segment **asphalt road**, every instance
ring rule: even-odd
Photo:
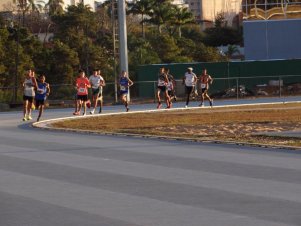
[[[203,144],[186,142],[111,136],[91,135],[46,131],[32,128],[28,122],[21,122],[22,116],[20,112],[0,113],[0,226],[152,226],[276,226],[301,225],[301,155],[296,151],[290,151],[230,145]],[[71,115],[72,109],[47,110],[44,119]],[[132,110],[153,108],[154,105],[132,106]],[[105,108],[106,112],[124,110],[119,106]]]

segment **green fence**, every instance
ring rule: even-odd
[[[281,76],[286,76],[291,75],[285,79],[285,85],[301,82],[300,77],[292,76],[293,75],[301,75],[301,59],[297,59],[295,60],[285,60],[263,61],[226,62],[212,63],[167,64],[145,65],[139,67],[137,73],[137,79],[139,82],[146,81],[156,81],[158,72],[160,67],[167,67],[172,75],[177,79],[181,79],[185,74],[187,67],[193,67],[195,73],[199,76],[204,68],[206,68],[209,74],[214,78],[228,78],[221,82],[215,83],[211,88],[211,92],[218,92],[224,90],[225,88],[230,88],[236,85],[236,78],[240,78],[239,83],[249,89],[254,89],[255,86],[267,84],[273,80],[281,79]],[[139,87],[139,97],[152,97],[154,92],[154,88],[149,88],[147,84],[142,83]],[[246,79],[246,77],[252,77],[252,79]]]

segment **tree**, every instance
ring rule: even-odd
[[[227,58],[224,56],[220,55],[216,47],[209,47],[204,45],[203,43],[197,45],[195,50],[193,54],[194,56],[194,60],[200,62],[212,62],[227,61]]]
[[[193,23],[195,20],[193,15],[188,8],[186,8],[174,7],[174,20],[172,20],[172,23],[177,26],[178,32],[179,37],[182,37],[181,27],[186,24]]]
[[[162,27],[163,25],[167,25],[171,21],[174,16],[174,12],[173,7],[167,0],[167,2],[163,1],[161,4],[158,2],[154,5],[149,15],[152,18],[145,20],[148,22],[157,26],[159,34],[163,33],[162,32]]]
[[[128,13],[135,15],[141,15],[141,21],[142,37],[145,38],[145,30],[144,26],[145,20],[145,15],[149,15],[154,5],[154,0],[136,0],[128,4],[128,8],[129,7]]]
[[[62,6],[64,2],[63,0],[48,0],[48,3],[45,5],[48,10],[49,17],[50,16],[60,15],[63,14],[64,10],[63,12],[63,8]]]
[[[227,48],[226,54],[228,58],[232,58],[232,56],[236,53],[238,53],[239,55],[240,52],[237,46],[233,45],[228,45],[228,50]]]
[[[153,36],[150,41],[154,50],[159,56],[163,63],[166,63],[179,62],[179,56],[181,56],[181,49],[177,46],[176,41],[174,38],[166,34],[164,34],[157,36]],[[157,41],[160,40],[159,42]]]
[[[220,13],[216,16],[215,21],[215,27],[206,29],[205,32],[206,36],[204,40],[204,44],[211,46],[225,46],[231,44],[229,45],[240,44],[242,41],[242,33],[238,30],[232,28],[225,25],[225,21],[224,14]]]

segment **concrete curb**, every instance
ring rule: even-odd
[[[191,107],[187,108],[180,108],[164,109],[146,110],[142,111],[120,112],[112,113],[98,114],[82,116],[74,116],[59,118],[51,119],[33,123],[32,126],[36,128],[55,131],[68,132],[87,134],[103,135],[128,137],[145,138],[152,139],[173,140],[189,142],[202,143],[222,144],[226,144],[242,146],[247,146],[269,148],[277,149],[296,150],[301,150],[301,147],[290,146],[282,145],[272,145],[256,143],[248,143],[231,141],[215,140],[199,140],[191,138],[173,137],[163,136],[149,135],[145,135],[126,133],[116,133],[96,131],[82,130],[75,129],[57,128],[51,126],[52,123],[60,121],[85,118],[94,117],[98,117],[118,115],[127,114],[131,114],[148,113],[166,111],[175,111],[184,110],[188,111],[193,109],[210,108],[211,107]],[[277,104],[296,103],[301,103],[301,101],[293,101],[291,102],[275,102],[271,103],[249,104],[233,105],[217,106],[213,108],[221,108],[247,106],[273,105]],[[269,133],[261,134],[259,135],[264,135],[269,136]],[[279,137],[283,137],[281,134]],[[284,136],[289,137],[290,136]]]

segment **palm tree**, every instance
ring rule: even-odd
[[[147,20],[145,21],[147,21],[158,26],[158,30],[161,35],[162,32],[162,26],[167,24],[167,23],[171,22],[174,16],[174,11],[173,7],[169,2],[160,4],[157,1],[150,13],[151,18]]]
[[[181,37],[182,33],[181,32],[181,27],[186,24],[191,23],[192,23],[196,20],[195,19],[193,15],[188,8],[175,7],[174,13],[174,17],[173,24],[177,26],[178,30],[179,37]]]
[[[229,45],[227,50],[226,53],[227,57],[230,58],[236,53],[240,54],[240,52],[237,46],[233,45]]]
[[[63,6],[64,2],[63,0],[49,0],[47,4],[46,5],[47,9],[48,7],[48,13],[50,16],[57,15],[61,15],[63,13],[63,9],[62,4]]]
[[[141,15],[142,36],[144,39],[145,37],[145,31],[144,27],[145,19],[144,16],[150,14],[152,8],[154,4],[154,0],[136,0],[128,4],[129,8],[128,12],[134,15]]]

